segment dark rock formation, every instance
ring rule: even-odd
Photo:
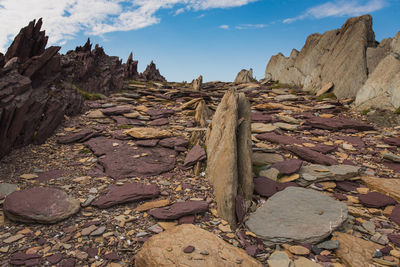
[[[140,76],[139,75],[137,68],[138,66],[138,61],[134,61],[132,52],[131,52],[128,58],[126,63],[124,65],[124,78],[127,79],[136,79]]]
[[[6,154],[14,147],[20,147],[33,142],[38,144],[42,143],[50,136],[66,115],[74,115],[80,112],[83,106],[83,98],[75,89],[71,88],[60,80],[60,57],[58,53],[59,47],[50,47],[45,49],[47,41],[44,31],[39,31],[42,23],[40,19],[36,24],[34,20],[26,27],[21,30],[6,53],[4,67],[0,69],[0,158]]]
[[[68,51],[67,54],[62,57],[61,62],[62,72],[65,77],[75,86],[84,91],[101,93],[107,95],[113,91],[121,90],[123,85],[124,69],[121,60],[117,57],[110,56],[106,55],[102,47],[97,46],[91,51],[92,46],[89,39],[83,47],[78,47],[73,51]]]
[[[145,70],[141,75],[142,78],[148,81],[156,81],[165,82],[166,80],[160,73],[153,61],[151,61],[151,63],[147,66]]]

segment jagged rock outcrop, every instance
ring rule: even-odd
[[[124,65],[124,78],[127,79],[137,79],[139,76],[138,69],[137,71],[138,65],[138,61],[133,60],[133,55],[131,51],[126,63]]]
[[[4,67],[0,69],[0,158],[5,155],[14,147],[20,147],[33,142],[39,144],[43,142],[50,136],[66,115],[74,115],[82,109],[83,99],[76,90],[65,88],[60,80],[60,56],[58,52],[61,47],[50,47],[46,49],[47,39],[44,31],[40,31],[42,20],[37,21],[33,20],[27,27],[22,28],[6,53]]]
[[[201,74],[198,78],[193,80],[191,84],[194,91],[199,91],[201,89],[203,78]]]
[[[366,81],[368,76],[367,49],[378,47],[372,27],[372,17],[368,15],[358,17],[350,18],[346,22],[340,29],[328,31],[323,34],[313,34],[308,37],[304,46],[300,52],[293,50],[289,58],[284,57],[281,53],[272,57],[266,69],[266,77],[271,76],[273,80],[288,84],[299,85],[303,85],[305,90],[316,92],[324,85],[332,81],[334,85],[333,93],[339,98],[355,97],[358,91]],[[371,58],[370,62],[374,62]]]
[[[235,79],[234,83],[240,84],[241,83],[249,83],[254,81],[255,79],[253,77],[253,70],[250,68],[249,70],[243,69],[238,73]]]
[[[151,63],[147,66],[145,70],[140,76],[147,81],[156,81],[165,82],[166,80],[160,73],[155,64],[152,60]]]
[[[97,46],[91,51],[92,46],[89,38],[83,47],[78,47],[74,50],[68,51],[66,55],[62,56],[61,62],[62,72],[66,80],[67,80],[80,89],[89,92],[95,92],[107,95],[111,92],[121,90],[123,86],[124,70],[121,60],[117,57],[106,55],[102,47]]]
[[[215,113],[207,133],[207,176],[213,186],[217,204],[219,216],[229,222],[232,228],[236,227],[236,212],[235,208],[237,196],[241,196],[249,200],[252,198],[253,186],[251,158],[252,153],[251,146],[251,130],[250,105],[243,92],[239,94],[235,89],[231,89],[223,97]]]
[[[393,39],[388,38],[381,42],[376,51],[377,56],[373,64],[377,64],[373,69],[365,83],[358,92],[356,97],[355,104],[357,108],[362,109],[375,108],[394,111],[400,107],[400,30]],[[377,59],[381,59],[379,63]],[[368,49],[367,51],[367,57],[368,55]]]

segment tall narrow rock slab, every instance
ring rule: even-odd
[[[236,225],[235,210],[235,201],[237,193],[238,184],[237,151],[237,136],[236,136],[238,117],[238,107],[236,90],[232,89],[225,94],[217,108],[207,135],[207,176],[214,188],[214,192],[218,208],[218,214],[232,225]]]

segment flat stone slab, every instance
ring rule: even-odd
[[[289,146],[285,146],[285,149],[291,152],[296,155],[300,158],[304,160],[312,163],[326,165],[328,166],[333,165],[337,165],[338,161],[335,159],[331,157],[318,152],[305,147],[295,146],[291,146],[287,145]]]
[[[292,243],[309,243],[314,244],[321,241],[342,225],[348,216],[348,210],[346,204],[340,202],[333,199],[328,196],[316,191],[299,187],[289,187],[284,190],[275,194],[270,198],[255,212],[251,214],[246,224],[252,232],[262,239],[267,246],[275,244]]]
[[[400,179],[377,178],[375,178],[377,177],[361,177],[362,180],[370,189],[378,191],[391,197],[397,201],[398,202],[400,202]]]
[[[103,167],[105,173],[115,179],[120,179],[130,177],[147,177],[160,174],[171,170],[175,167],[176,159],[176,153],[174,150],[162,147],[137,147],[137,149],[130,145],[128,141],[105,138],[106,137],[100,137],[98,138],[94,138],[85,143],[94,153],[97,156],[103,156],[99,158],[99,162]]]
[[[71,133],[67,135],[61,137],[57,139],[57,142],[63,144],[67,144],[77,142],[83,142],[91,138],[99,135],[99,133],[92,131],[94,130],[88,129],[83,129],[80,131],[75,133]]]
[[[148,185],[137,183],[126,183],[121,186],[114,185],[110,186],[108,192],[92,203],[92,205],[101,208],[108,208],[120,204],[137,201],[145,199],[154,198],[158,196],[160,192],[157,186],[153,184],[152,185]]]
[[[55,188],[41,187],[32,187],[34,188],[25,189],[20,191],[16,191],[7,196],[3,205],[4,214],[10,219],[16,221],[28,223],[38,223],[49,224],[58,222],[63,220],[78,212],[80,208],[80,202],[77,200],[67,195],[64,191]]]
[[[374,130],[374,127],[372,125],[361,122],[356,120],[345,118],[327,118],[317,117],[315,116],[305,121],[307,122],[304,123],[313,127],[316,128],[334,131],[337,131],[345,129],[352,129],[360,131],[363,131]]]
[[[204,149],[200,146],[199,145],[195,145],[188,153],[185,159],[183,166],[185,167],[189,167],[194,165],[199,161],[206,159],[206,153]]]
[[[294,159],[289,159],[291,160],[287,160],[273,164],[270,168],[274,168],[278,170],[280,174],[285,175],[289,175],[295,173],[299,171],[303,163],[303,161],[302,160]]]
[[[170,220],[177,219],[184,216],[189,215],[200,213],[204,212],[208,210],[208,203],[204,201],[188,201],[184,202],[177,202],[170,206],[154,209],[149,212],[149,214],[158,219]]]
[[[104,115],[110,116],[117,115],[121,115],[125,113],[129,113],[133,110],[132,109],[131,107],[123,106],[119,106],[117,107],[112,107],[101,110]]]
[[[320,165],[312,164],[314,165],[302,166],[299,171],[300,177],[296,182],[300,185],[306,186],[312,183],[327,181],[342,181],[354,177],[359,176],[360,168],[355,166],[349,165],[336,165],[328,166]]]
[[[252,153],[252,164],[254,165],[261,166],[268,165],[283,161],[285,159],[279,154],[275,153],[271,153],[255,152],[256,153]]]

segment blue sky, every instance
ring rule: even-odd
[[[373,27],[378,41],[387,37],[393,37],[400,29],[400,0],[334,0],[330,1],[310,0],[299,1],[289,0],[281,1],[263,0],[95,0],[0,0],[0,51],[4,52],[15,34],[33,18],[43,17],[44,27],[50,37],[50,44],[62,45],[62,53],[84,43],[89,36],[93,43],[98,43],[105,48],[106,54],[118,56],[125,61],[131,50],[139,63],[139,72],[143,70],[150,61],[154,60],[163,75],[170,81],[190,81],[201,73],[206,81],[214,80],[231,81],[242,68],[253,68],[255,76],[259,79],[263,77],[266,65],[270,57],[279,52],[288,55],[293,47],[300,50],[309,34],[339,28],[350,17],[368,13],[372,14],[374,21]]]

